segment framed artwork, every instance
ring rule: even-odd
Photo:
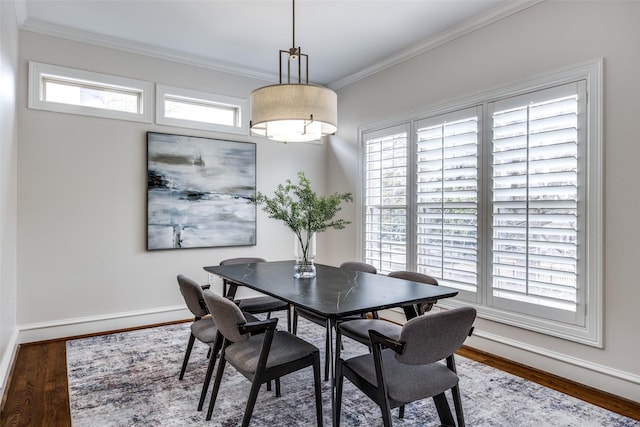
[[[256,191],[256,148],[254,143],[250,143],[152,132],[147,132],[147,250],[237,246],[256,245],[256,206],[253,202]]]

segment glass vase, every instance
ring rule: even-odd
[[[310,233],[302,231],[300,234],[294,233],[294,255],[295,259],[294,272],[294,278],[312,278],[316,276],[316,269],[314,264],[314,260],[316,253],[316,232]]]

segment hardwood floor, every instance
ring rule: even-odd
[[[0,426],[43,426],[64,427],[71,426],[66,365],[66,339],[19,345],[17,354],[2,402],[0,414]],[[536,370],[474,349],[464,347],[458,351],[461,355],[554,389],[633,419],[640,421],[640,404]]]
[[[64,340],[39,343],[19,345],[16,361],[6,387],[6,394],[3,398],[3,407],[0,413],[0,426],[43,426],[62,427],[71,426],[66,365],[66,344]]]

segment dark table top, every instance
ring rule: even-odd
[[[310,279],[293,278],[294,261],[278,261],[252,264],[245,264],[203,267],[205,271],[291,303],[328,318],[336,318],[415,303],[422,301],[452,297],[459,293],[455,289],[388,277],[383,275],[352,271],[326,265],[316,264],[317,277]]]

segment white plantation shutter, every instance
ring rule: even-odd
[[[364,261],[376,267],[380,273],[387,273],[396,270],[404,270],[406,266],[407,220],[407,165],[408,151],[407,147],[408,133],[406,126],[400,126],[366,134],[364,135],[365,162],[365,246]]]
[[[404,269],[430,274],[441,284],[458,290],[458,296],[438,302],[444,309],[473,304],[481,318],[594,346],[602,346],[603,275],[602,124],[602,59],[590,62],[439,105],[408,115],[399,121],[361,130],[366,175],[361,196],[364,222],[363,260],[376,266],[381,273]]]
[[[583,84],[574,83],[490,103],[492,130],[491,153],[491,287],[490,300],[494,307],[507,308],[556,320],[576,322],[583,287],[578,284],[580,271],[579,234],[582,228],[580,210],[582,201],[579,171],[583,168],[581,150],[584,143],[580,112],[584,110]]]
[[[478,124],[480,107],[434,117],[417,122],[416,133],[416,174],[417,270],[438,278],[440,284],[471,292],[476,292],[478,272]]]

